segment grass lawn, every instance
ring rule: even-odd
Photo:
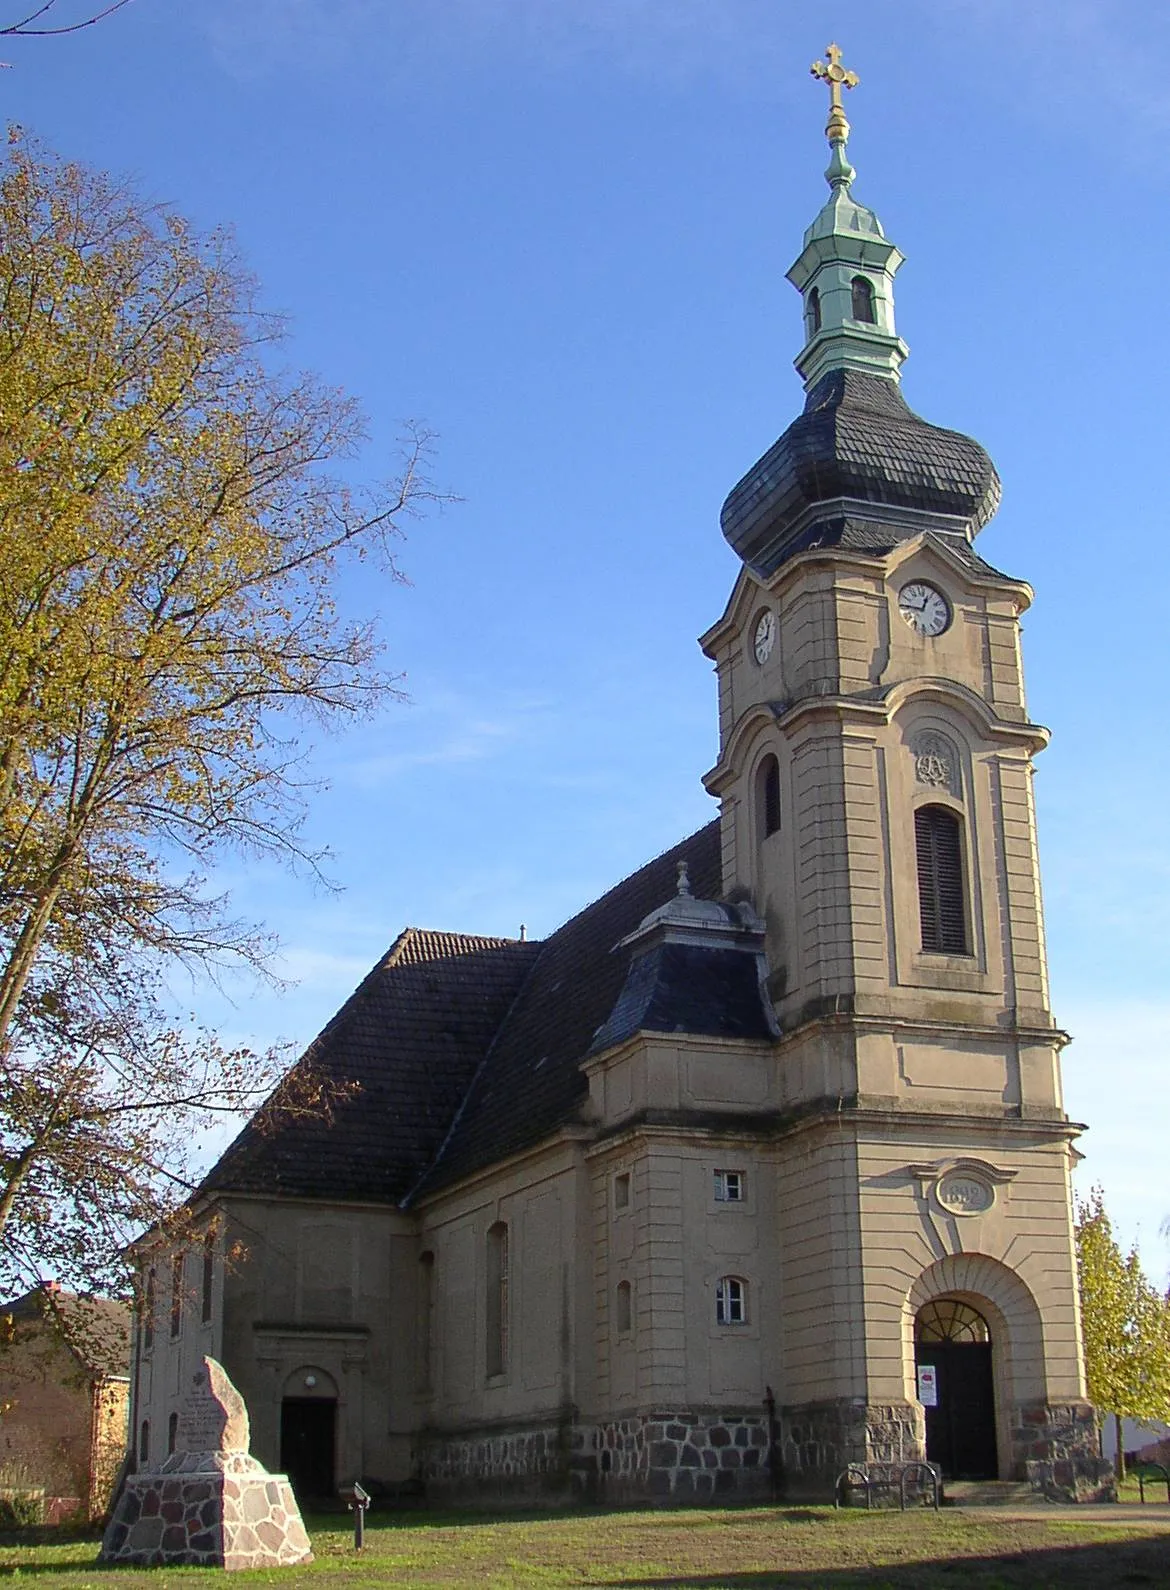
[[[800,1586],[828,1590],[1041,1590],[1094,1590],[1114,1586],[1170,1586],[1170,1509],[1160,1508],[1160,1528],[1075,1522],[1075,1512],[1055,1512],[1052,1522],[1016,1522],[925,1510],[906,1513],[775,1507],[717,1510],[589,1512],[547,1515],[409,1514],[370,1518],[365,1553],[354,1556],[350,1531],[336,1518],[309,1519],[316,1560],[304,1568],[234,1575],[231,1583],[287,1581],[314,1590],[356,1590],[374,1584],[495,1590],[559,1587],[689,1587],[693,1590],[760,1590],[768,1586]],[[19,1578],[39,1590],[132,1590],[223,1585],[223,1574],[194,1569],[104,1570],[96,1567],[96,1539],[46,1540],[0,1543],[0,1578]]]

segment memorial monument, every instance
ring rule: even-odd
[[[235,1570],[291,1565],[312,1560],[311,1548],[288,1477],[270,1474],[250,1453],[249,1421],[245,1403],[219,1362],[205,1356],[175,1418],[171,1453],[159,1464],[128,1477],[104,1537],[100,1557],[106,1563],[209,1566]]]

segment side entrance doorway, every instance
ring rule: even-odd
[[[288,1475],[298,1502],[303,1506],[308,1500],[335,1499],[335,1455],[337,1403],[334,1399],[285,1397],[281,1402],[280,1469]]]
[[[973,1307],[957,1299],[943,1298],[924,1304],[915,1319],[916,1366],[934,1368],[934,1377],[919,1376],[920,1388],[927,1389],[932,1378],[935,1404],[925,1401],[927,1459],[941,1467],[944,1478],[955,1480],[997,1479],[998,1473],[991,1335],[985,1320]]]

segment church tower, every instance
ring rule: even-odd
[[[724,897],[751,902],[764,920],[768,992],[778,1026],[777,1218],[785,1463],[790,1476],[823,1480],[847,1462],[905,1461],[928,1454],[950,1477],[1024,1479],[1066,1496],[1092,1494],[1103,1481],[1082,1373],[1069,1183],[1075,1133],[1062,1108],[1059,1057],[1064,1038],[1050,1014],[1031,779],[1033,757],[1048,741],[1026,709],[1018,629],[1033,592],[983,561],[973,543],[1000,503],[999,477],[979,443],[917,417],[901,395],[900,370],[909,350],[896,332],[893,281],[903,258],[872,211],[855,199],[841,89],[856,84],[834,44],[812,70],[830,87],[828,196],[787,276],[803,300],[804,344],[794,362],[805,384],[805,409],[728,495],[720,522],[743,567],[725,614],[701,640],[719,675],[719,760],[704,782],[720,803]]]

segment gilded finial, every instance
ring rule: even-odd
[[[830,109],[825,131],[830,145],[843,144],[848,140],[850,128],[843,107],[841,90],[843,86],[850,89],[858,85],[859,79],[858,75],[840,64],[842,51],[836,43],[830,43],[825,53],[828,64],[821,60],[815,61],[810,68],[812,74],[827,84],[830,91]]]

